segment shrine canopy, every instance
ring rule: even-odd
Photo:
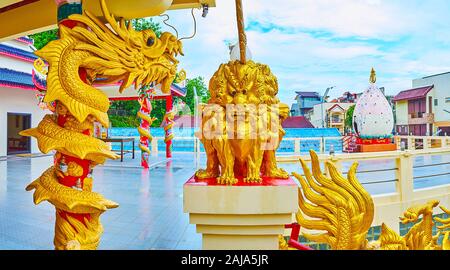
[[[126,89],[121,93],[119,91],[120,86],[120,82],[108,85],[98,84],[94,82],[94,86],[100,89],[107,95],[110,100],[139,100],[139,91],[135,89],[133,85]],[[162,93],[160,86],[159,84],[152,88],[153,92],[152,97],[154,99],[166,99],[172,96],[182,97],[186,96],[187,90],[185,86],[186,81],[184,79],[182,82],[176,83],[172,83],[170,89],[170,93]],[[32,81],[37,89],[41,91],[47,91],[46,76],[46,72],[42,72],[42,69],[37,68],[40,66],[35,63],[34,67],[32,71]]]
[[[0,0],[0,25],[5,26],[0,28],[0,42],[17,38],[31,34],[57,28],[57,5],[54,0]],[[126,19],[133,19],[160,15],[167,10],[197,8],[207,5],[209,7],[215,7],[215,0],[129,0],[125,1],[121,0],[106,0],[109,10],[118,17],[122,17]],[[102,15],[99,0],[83,0],[83,9],[88,10],[102,19]]]
[[[108,97],[111,100],[136,100],[139,98],[138,91],[133,88],[135,87],[130,87],[126,89],[120,94],[118,90],[121,85],[110,85],[106,86],[102,85],[103,86],[98,86]],[[178,84],[173,83],[170,88],[170,93],[165,94],[161,92],[161,90],[159,86],[154,87],[152,97],[154,99],[166,99],[172,96],[177,96],[182,97],[186,96],[186,92],[187,92],[183,81],[182,83]]]

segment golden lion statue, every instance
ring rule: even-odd
[[[207,105],[203,110],[201,132],[197,134],[204,146],[207,156],[207,168],[196,172],[196,179],[204,179],[217,178],[217,183],[230,185],[237,184],[239,176],[246,183],[262,183],[262,176],[285,179],[290,176],[283,170],[277,167],[275,153],[285,133],[281,124],[288,116],[290,107],[281,103],[276,96],[278,92],[278,84],[277,79],[271,72],[269,66],[249,61],[243,65],[240,61],[232,61],[221,65],[210,81],[209,86],[211,97]]]

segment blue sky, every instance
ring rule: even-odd
[[[410,88],[412,79],[438,73],[450,71],[450,0],[304,0],[243,0],[248,42],[254,61],[269,65],[273,73],[278,77],[280,89],[279,96],[283,103],[292,104],[296,91],[316,91],[322,93],[328,86],[336,86],[331,96],[338,96],[345,91],[362,92],[367,88],[371,66],[377,70],[378,86],[384,86],[388,94],[395,94],[402,90]],[[203,76],[208,81],[220,64],[229,61],[228,44],[237,42],[237,36],[234,0],[216,0],[217,7],[210,9],[207,18],[200,18],[201,11],[196,10],[197,23],[197,34],[193,39],[184,41],[185,56],[181,58],[180,67],[188,71],[188,77]],[[169,11],[170,21],[178,30],[181,37],[191,35],[193,31],[193,22],[189,10]],[[164,30],[171,31],[167,26]]]

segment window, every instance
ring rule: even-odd
[[[317,97],[307,97],[302,99],[306,102],[312,102],[321,100]]]
[[[435,99],[434,102],[434,106],[438,106],[438,99]]]
[[[31,114],[11,113],[7,113],[7,155],[26,153],[31,153],[31,142],[29,137],[25,137],[20,135],[19,133],[24,130],[31,128]]]

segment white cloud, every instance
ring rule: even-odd
[[[341,91],[348,90],[359,92],[367,87],[371,66],[377,68],[379,85],[386,87],[389,95],[410,87],[413,78],[450,70],[450,22],[447,17],[450,12],[450,2],[445,0],[414,1],[406,0],[389,1],[385,0],[286,0],[281,1],[265,0],[245,0],[243,4],[247,25],[251,22],[257,22],[264,26],[273,26],[272,30],[267,32],[253,30],[247,32],[248,41],[254,60],[269,65],[279,80],[281,101],[291,104],[293,100],[294,90],[317,91],[322,92],[327,87],[336,85],[333,96],[341,95]],[[186,69],[189,77],[202,76],[208,81],[220,64],[229,60],[228,49],[224,41],[237,41],[234,0],[217,0],[217,7],[210,9],[207,18],[201,18],[200,11],[196,11],[198,24],[196,38],[184,41],[185,57],[180,58],[180,66]],[[169,11],[171,18],[170,23],[176,26],[182,36],[191,36],[193,24],[189,10]]]
[[[390,34],[395,34],[402,30],[404,24],[401,20],[394,23],[391,20],[396,11],[391,5],[384,5],[379,1],[357,0],[330,0],[326,1],[308,0],[299,1],[291,0],[277,2],[277,6],[273,5],[274,1],[265,0],[254,2],[254,8],[249,15],[257,19],[264,21],[269,21],[278,25],[301,28],[325,30],[330,31],[339,36],[351,36],[355,35],[363,37],[377,37],[381,35],[386,35],[387,28]]]

